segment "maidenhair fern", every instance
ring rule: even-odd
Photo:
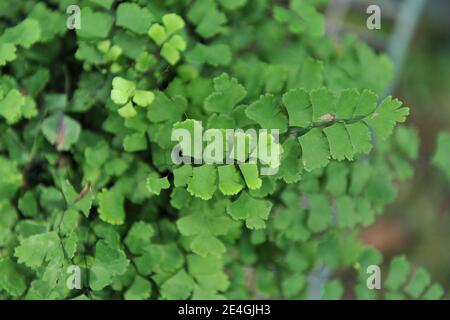
[[[257,297],[297,299],[313,298],[310,280],[317,268],[326,267],[330,272],[321,284],[319,298],[438,298],[444,293],[423,268],[413,269],[404,257],[393,258],[389,268],[382,267],[382,290],[370,290],[366,285],[368,265],[382,266],[382,255],[358,239],[359,228],[370,225],[397,196],[396,182],[412,175],[411,161],[417,158],[418,135],[414,129],[401,126],[410,111],[400,101],[383,95],[391,79],[392,65],[384,55],[379,55],[350,35],[337,44],[325,37],[323,0],[264,1],[234,0],[131,1],[93,0],[80,1],[80,28],[66,29],[68,0],[29,1],[1,0],[0,9],[0,298],[23,299],[223,299],[247,299]],[[183,161],[174,163],[174,131],[223,133],[231,129],[230,141],[244,140],[245,151],[241,158],[236,149],[231,154],[231,162],[204,163],[194,146],[179,148]],[[250,164],[252,138],[248,130],[264,131],[257,142],[280,155],[277,159],[258,153]],[[444,158],[448,153],[449,137],[443,134],[433,162],[448,173]],[[333,270],[352,269],[357,274],[349,287]],[[74,276],[69,270],[80,267],[80,286],[70,286]],[[200,136],[201,151],[207,149],[207,142]],[[215,157],[222,161],[228,156],[219,152]],[[277,141],[270,130],[280,132]],[[269,174],[262,174],[264,169],[276,169]]]

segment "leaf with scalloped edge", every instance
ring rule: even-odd
[[[240,175],[234,164],[229,164],[231,165],[226,165],[218,166],[219,189],[223,194],[229,196],[238,194],[242,190],[244,186]]]
[[[305,170],[310,171],[326,166],[330,160],[330,154],[328,142],[325,136],[320,128],[315,128],[298,138],[302,148],[302,159]]]
[[[409,108],[405,107],[402,107],[402,103],[398,100],[391,97],[386,97],[383,101],[375,110],[371,115],[367,116],[364,120],[368,125],[374,129],[376,133],[382,140],[386,140],[392,133],[394,128],[397,123],[403,123],[406,119],[409,114]]]
[[[222,75],[214,79],[214,86],[215,92],[208,96],[204,103],[205,110],[210,112],[225,113],[230,113],[237,104],[244,99],[246,95],[246,91],[244,87],[234,78],[230,78],[228,74],[224,73]]]
[[[275,96],[271,94],[267,94],[260,97],[257,101],[253,103],[247,108],[245,112],[247,116],[251,119],[255,121],[260,125],[262,129],[278,129],[281,134],[287,131],[288,122],[286,115],[282,111],[280,106]]]
[[[106,222],[114,225],[118,225],[123,224],[125,220],[124,201],[124,196],[114,189],[109,190],[105,189],[97,195],[98,198],[100,219]]]
[[[260,229],[265,228],[265,221],[268,217],[272,208],[272,202],[265,200],[259,200],[255,199],[250,196],[245,191],[240,194],[239,198],[232,203],[227,206],[227,212],[236,220],[246,220],[246,226],[250,229]]]
[[[205,164],[199,167],[194,167],[193,170],[192,177],[188,185],[187,189],[191,195],[200,198],[204,200],[208,200],[212,198],[215,192],[217,187],[216,183],[217,175],[216,166],[209,164]]]

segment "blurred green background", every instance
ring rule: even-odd
[[[342,31],[354,31],[380,51],[389,51],[389,40],[396,42],[405,42],[406,49],[403,63],[397,63],[398,71],[396,84],[391,93],[411,109],[411,114],[406,124],[417,128],[420,136],[420,159],[414,163],[415,173],[413,177],[399,184],[399,193],[397,199],[386,209],[386,213],[378,218],[375,224],[362,232],[361,237],[367,242],[378,248],[384,255],[387,261],[394,255],[405,254],[414,264],[426,267],[431,273],[433,280],[441,282],[447,293],[446,299],[450,298],[450,182],[431,162],[435,150],[437,134],[441,131],[450,131],[450,1],[444,0],[424,1],[409,43],[403,38],[395,35],[396,12],[391,12],[393,4],[406,9],[414,5],[415,0],[394,1],[332,1],[328,14],[335,15],[342,21]],[[366,10],[369,3],[379,4],[382,10],[382,30],[369,31],[365,28]],[[342,10],[342,6],[347,6],[344,19],[337,10]],[[404,2],[406,6],[401,7],[400,2]]]

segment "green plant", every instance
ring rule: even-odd
[[[370,225],[396,195],[395,181],[412,175],[411,161],[417,158],[418,137],[414,129],[395,126],[404,120],[410,111],[397,100],[380,98],[390,81],[391,65],[386,56],[378,54],[352,36],[337,45],[324,36],[324,19],[319,10],[326,0],[268,1],[229,0],[133,1],[93,0],[78,1],[81,9],[81,30],[66,30],[66,10],[71,0],[23,1],[3,0],[0,5],[0,117],[0,174],[0,298],[51,299],[75,298],[110,299],[205,299],[265,297],[297,299],[310,297],[309,276],[319,267],[356,270],[356,286],[346,289],[358,298],[420,298],[439,298],[443,293],[439,285],[430,286],[429,274],[420,268],[404,287],[410,267],[402,257],[393,261],[383,294],[366,289],[366,266],[383,262],[380,254],[358,240],[358,227]],[[260,176],[260,164],[213,164],[175,165],[171,160],[173,128],[193,129],[197,126],[219,129],[279,129],[282,154],[276,175]],[[342,297],[345,289],[338,276],[332,276],[322,284],[320,298],[335,299]],[[81,267],[82,289],[70,289],[65,285],[71,274],[65,271],[72,265]]]
[[[447,166],[448,158],[447,158],[450,154],[450,133],[444,131],[438,133],[436,144],[436,149],[432,161],[432,163],[442,171],[447,179],[450,180],[450,173],[448,165]]]

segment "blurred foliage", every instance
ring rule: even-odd
[[[393,205],[388,207],[388,214],[377,223],[376,231],[380,234],[395,234],[386,252],[392,255],[406,250],[408,257],[418,265],[424,265],[444,287],[447,291],[450,287],[450,256],[449,252],[450,236],[450,182],[444,173],[450,169],[450,158],[443,155],[444,140],[439,161],[435,160],[438,148],[438,137],[450,132],[450,31],[444,22],[432,16],[425,14],[419,26],[407,59],[401,70],[400,81],[395,94],[401,98],[412,110],[407,123],[417,128],[421,141],[418,160],[414,164],[414,174],[413,179],[403,182],[400,188],[399,196]],[[444,2],[436,2],[427,4],[426,12],[444,10],[438,5],[448,5]]]

